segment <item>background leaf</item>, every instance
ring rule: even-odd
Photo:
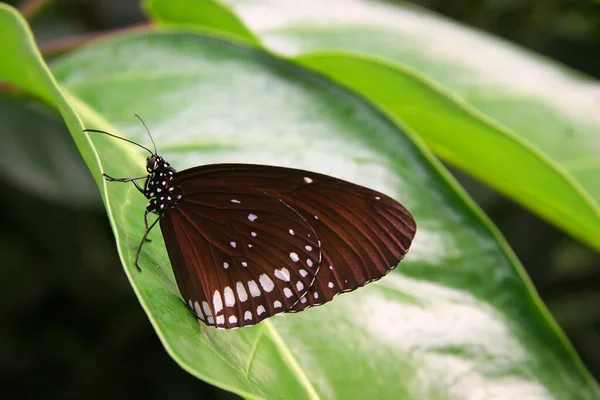
[[[101,206],[97,188],[77,150],[69,133],[65,128],[62,119],[49,108],[31,101],[25,101],[3,95],[0,99],[0,134],[3,138],[0,148],[0,174],[4,180],[21,189],[55,202],[83,206]]]
[[[201,4],[187,3],[181,3],[174,5],[167,2],[144,3],[144,6],[155,15],[156,21],[164,24],[168,24],[173,21],[177,21],[178,25],[186,25],[196,26],[200,25],[206,28],[222,32],[227,32],[232,34],[240,39],[244,39],[252,43],[258,44],[258,40],[235,15],[224,5],[220,3],[211,1],[206,1]]]

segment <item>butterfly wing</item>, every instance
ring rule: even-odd
[[[349,292],[383,277],[399,264],[408,250],[415,233],[416,224],[408,212],[394,200],[382,194],[337,182],[316,183],[322,178],[312,177],[313,183],[298,189],[287,199],[307,219],[313,218],[310,222],[321,242],[322,262],[316,279],[308,294],[289,311],[300,311],[307,307],[323,304],[342,292]]]
[[[232,186],[226,182],[198,180],[182,183],[183,197],[174,208],[165,212],[160,221],[164,239],[182,296],[198,318],[208,324],[223,328],[234,328],[253,325],[268,317],[290,309],[303,298],[313,283],[320,264],[321,256],[318,238],[311,225],[299,213],[277,198],[254,187],[242,185]]]
[[[329,301],[339,293],[350,291],[381,278],[398,265],[408,250],[416,231],[416,224],[409,212],[399,203],[382,193],[329,176],[301,170],[271,166],[236,164],[216,164],[189,169],[176,174],[177,182],[184,188],[194,185],[213,185],[220,184],[230,188],[252,188],[270,196],[278,201],[282,202],[306,223],[306,232],[314,232],[319,250],[320,266],[308,291],[286,311],[294,312]],[[274,223],[280,224],[279,243],[272,246],[287,248],[291,235],[285,235],[286,222],[295,218],[291,213],[289,219]],[[305,237],[303,241],[308,242],[309,237]],[[298,268],[298,263],[290,266]],[[309,246],[314,247],[315,241]]]

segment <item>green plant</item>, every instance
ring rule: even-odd
[[[51,72],[41,58],[22,18],[10,8],[0,4],[0,48],[9,56],[0,66],[0,77],[59,109],[102,194],[126,273],[165,347],[183,368],[204,380],[249,398],[466,398],[468,393],[561,398],[597,398],[600,391],[535,293],[520,265],[492,224],[448,174],[431,151],[510,196],[596,249],[600,248],[600,216],[596,181],[587,178],[596,142],[593,109],[571,108],[568,96],[577,96],[592,83],[545,61],[414,10],[381,4],[351,3],[354,8],[324,22],[317,2],[300,10],[289,2],[237,2],[230,8],[212,1],[157,0],[144,3],[157,28],[121,34],[93,43],[58,60]],[[142,169],[144,156],[132,147],[106,137],[83,135],[83,128],[105,129],[143,143],[147,140],[133,113],[140,113],[150,125],[161,153],[179,169],[203,163],[245,161],[302,167],[336,175],[388,192],[408,206],[419,224],[416,242],[404,264],[386,279],[325,306],[268,321],[253,328],[224,333],[198,325],[181,301],[160,239],[147,246],[141,261],[145,272],[137,274],[132,257],[143,229],[143,197],[126,185],[106,185],[100,173],[129,177]],[[474,49],[500,54],[525,76],[544,72],[544,80],[528,87],[510,87]],[[427,41],[429,33],[453,37],[454,50]],[[560,88],[562,97],[547,98],[546,88]],[[416,19],[421,23],[410,31],[400,29]],[[476,73],[477,87],[468,78]]]

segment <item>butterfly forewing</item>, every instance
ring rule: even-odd
[[[181,294],[198,318],[210,325],[225,328],[233,328],[252,325],[268,317],[290,309],[303,298],[315,280],[322,256],[318,236],[312,227],[301,214],[277,197],[251,186],[240,185],[236,186],[216,180],[204,182],[200,180],[193,184],[180,184],[184,195],[175,208],[168,210],[161,218],[161,228]]]
[[[306,223],[312,235],[304,240],[317,238],[307,245],[312,249],[316,246],[321,249],[318,258],[321,262],[308,292],[300,293],[301,297],[286,311],[295,312],[311,306],[325,303],[340,293],[350,291],[383,277],[400,262],[408,250],[416,230],[414,219],[402,205],[384,194],[335,178],[306,171],[277,167],[236,164],[221,164],[198,167],[177,173],[177,183],[186,191],[189,186],[201,186],[208,188],[219,184],[231,188],[253,188],[282,202]],[[302,242],[296,242],[293,235],[286,235],[286,222],[283,218],[279,223],[278,233],[273,232],[271,247],[289,248],[292,242],[296,246],[301,246]],[[318,255],[304,259],[298,254],[300,263],[313,264]]]

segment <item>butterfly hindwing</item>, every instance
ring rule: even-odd
[[[325,303],[340,293],[351,291],[379,279],[395,268],[407,252],[414,234],[415,225],[409,214],[398,208],[398,203],[387,196],[368,190],[364,191],[345,185],[335,185],[327,184],[320,188],[318,184],[297,190],[293,199],[295,207],[307,218],[312,214],[314,218],[311,224],[319,236],[323,254],[321,266],[315,283],[304,300],[296,304],[290,311],[300,311],[307,307]]]
[[[194,185],[181,185],[183,197],[176,207],[165,212],[161,219],[161,228],[181,294],[198,318],[211,325],[223,328],[232,328],[253,325],[270,316],[289,310],[304,297],[316,277],[321,259],[319,240],[311,225],[295,210],[275,196],[255,188],[243,185],[233,186],[216,181]]]

